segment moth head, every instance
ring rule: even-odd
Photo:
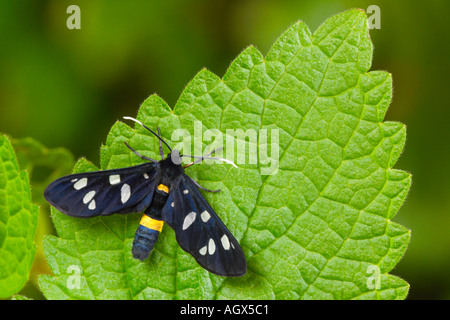
[[[171,160],[174,164],[179,165],[182,163],[182,156],[180,154],[179,150],[174,149],[171,153],[168,154],[168,158],[170,157]]]

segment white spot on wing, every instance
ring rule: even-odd
[[[174,207],[174,202],[172,202],[171,205],[171,207]]]
[[[123,204],[127,202],[129,199],[131,195],[131,189],[129,185],[125,183],[122,187],[121,190],[121,201]]]
[[[201,215],[201,219],[206,223],[210,218],[211,217],[209,213],[205,210],[206,211],[203,211]]]
[[[199,251],[199,252],[201,255],[205,255],[207,251],[207,246],[202,247]]]
[[[86,204],[92,200],[96,193],[97,192],[93,190],[93,191],[88,192],[84,197],[83,199],[83,203]]]
[[[111,185],[114,185],[120,183],[121,179],[120,180],[120,175],[110,175],[109,177],[109,181]]]
[[[225,235],[223,235],[221,239],[221,241],[222,245],[225,250],[229,250],[230,248],[230,243],[228,237]]]
[[[149,179],[149,177],[147,173],[144,173],[143,175],[145,179]]]
[[[83,188],[87,185],[88,180],[87,178],[83,178],[79,180],[73,185],[76,190],[79,190]]]
[[[185,218],[183,223],[182,230],[186,230],[195,220],[196,217],[196,213],[194,212],[190,212]]]
[[[214,240],[212,238],[209,240],[208,247],[208,252],[210,255],[214,254],[215,250],[216,250],[216,246]]]
[[[75,182],[78,181],[78,178],[75,178],[71,180],[71,182]]]
[[[188,194],[189,192],[187,189],[183,191],[184,194]]]
[[[96,208],[96,204],[95,200],[92,200],[89,204],[88,208],[91,210],[95,210]]]

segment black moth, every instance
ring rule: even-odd
[[[202,187],[184,173],[184,168],[181,164],[181,157],[200,158],[184,167],[200,162],[203,159],[222,159],[205,156],[201,157],[182,155],[176,150],[172,150],[160,136],[159,129],[157,134],[136,119],[125,117],[138,123],[158,137],[160,146],[161,162],[142,156],[125,143],[135,154],[150,162],[127,168],[68,175],[56,180],[49,185],[43,193],[49,203],[60,211],[70,216],[84,218],[114,214],[124,214],[145,211],[136,233],[132,249],[133,257],[142,261],[149,256],[165,221],[175,231],[177,240],[182,249],[190,253],[203,268],[217,275],[232,277],[243,276],[246,272],[246,259],[239,244],[202,195],[198,189],[215,192]],[[161,141],[168,147],[171,153],[164,159]]]

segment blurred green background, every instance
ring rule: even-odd
[[[231,61],[246,47],[252,43],[265,55],[280,34],[297,20],[303,20],[313,32],[326,18],[355,6],[366,10],[369,5],[379,5],[381,12],[381,29],[370,30],[375,49],[372,70],[386,70],[394,75],[394,97],[386,119],[407,124],[407,143],[403,154],[395,167],[413,173],[413,184],[407,200],[394,220],[412,229],[412,240],[404,258],[391,273],[406,279],[411,285],[409,299],[450,299],[450,205],[449,144],[450,132],[447,121],[450,116],[449,99],[449,30],[448,23],[449,1],[355,1],[261,1],[183,1],[179,0],[151,1],[72,1],[54,0],[42,1],[0,0],[0,131],[17,138],[32,136],[49,148],[66,147],[77,158],[84,156],[98,164],[100,147],[114,122],[126,115],[135,116],[141,102],[155,92],[173,106],[187,83],[203,66],[222,77]],[[35,298],[43,298],[33,284],[37,273],[49,272],[44,260],[37,257],[30,282],[22,293]],[[67,6],[77,4],[81,10],[81,30],[69,30],[66,26]],[[53,232],[50,226],[40,223],[38,234]],[[41,205],[43,214],[48,212],[38,195],[32,194]]]

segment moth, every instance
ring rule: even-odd
[[[209,190],[201,186],[186,174],[184,168],[200,162],[204,159],[214,159],[232,163],[226,159],[209,157],[214,151],[204,156],[180,155],[179,150],[173,150],[161,137],[159,127],[157,134],[141,122],[131,117],[123,117],[138,123],[159,139],[160,162],[142,155],[125,143],[127,147],[137,155],[148,162],[138,165],[120,169],[106,170],[68,175],[54,181],[44,190],[44,196],[49,203],[64,214],[74,217],[83,218],[140,212],[144,212],[134,238],[132,249],[133,257],[142,261],[148,258],[165,223],[175,231],[177,241],[181,248],[192,255],[201,267],[219,276],[236,277],[244,275],[247,269],[245,256],[239,244],[198,189],[217,193],[221,190]],[[192,157],[194,161],[183,167],[181,163],[181,157]],[[161,142],[171,151],[165,158]]]

